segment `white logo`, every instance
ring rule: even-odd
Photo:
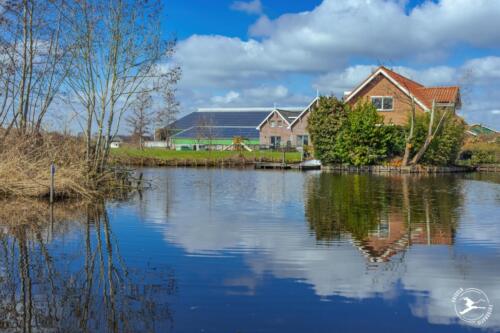
[[[456,291],[452,298],[452,302],[454,303],[455,312],[460,319],[472,325],[481,325],[485,323],[492,314],[493,306],[490,302],[486,294],[482,290],[475,288],[471,288],[465,289],[461,288]]]

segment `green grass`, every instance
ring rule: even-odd
[[[282,162],[283,152],[265,151],[255,151],[251,152],[245,151],[241,152],[229,151],[180,151],[168,150],[161,148],[145,148],[143,151],[137,148],[127,147],[120,147],[120,148],[110,150],[113,157],[120,162],[120,160],[139,159],[154,159],[163,161],[178,160],[203,161],[207,160],[211,161],[227,159],[234,159],[242,157],[248,160],[255,161],[278,162]],[[285,155],[285,159],[286,163],[296,163],[301,161],[300,152],[287,152]]]

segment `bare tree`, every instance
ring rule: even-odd
[[[8,135],[12,128],[17,128],[21,134],[37,134],[41,129],[43,120],[67,76],[71,65],[70,51],[72,44],[63,32],[64,20],[62,13],[59,9],[62,1],[13,0],[0,2],[0,52],[1,56],[0,65],[0,126],[5,128],[3,138]]]
[[[176,129],[171,126],[177,119],[177,117],[180,111],[179,108],[180,105],[175,96],[176,89],[169,85],[166,90],[162,94],[162,98],[163,104],[159,109],[156,115],[156,123],[159,129],[159,133],[162,139],[166,140],[170,147],[170,140],[172,135],[175,134]]]
[[[427,135],[425,140],[422,146],[412,159],[410,163],[412,165],[417,164],[423,156],[432,142],[437,133],[439,133],[440,129],[443,127],[444,123],[447,118],[450,111],[449,107],[441,108],[438,112],[436,109],[436,104],[433,100],[432,107],[430,114],[430,118]],[[438,123],[434,126],[436,116],[440,117]]]
[[[148,132],[152,123],[152,115],[150,111],[152,104],[152,99],[151,95],[147,91],[143,91],[138,97],[132,106],[132,114],[125,119],[127,123],[132,130],[132,134],[133,138],[137,140],[141,149],[144,149],[143,142],[144,137]]]
[[[74,0],[64,4],[70,26],[69,31],[77,46],[74,50],[74,70],[68,81],[68,87],[83,111],[83,117],[86,124],[85,135],[87,148],[86,158],[90,173],[101,173],[105,169],[109,155],[111,139],[116,135],[125,112],[129,109],[138,95],[145,91],[150,92],[158,91],[173,78],[175,78],[178,68],[166,66],[167,59],[173,54],[175,40],[165,40],[162,36],[161,22],[162,18],[162,4],[160,0],[112,0],[104,2],[99,0]]]
[[[211,117],[203,115],[197,120],[196,125],[196,138],[199,145],[202,141],[206,141],[208,144],[208,149],[210,150],[214,139],[216,135],[214,125],[215,125],[213,120]]]

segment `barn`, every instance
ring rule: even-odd
[[[216,149],[225,149],[233,145],[234,140],[239,137],[246,146],[259,145],[259,131],[257,128],[268,116],[274,109],[274,107],[263,107],[259,108],[201,108],[181,118],[170,125],[169,130],[172,134],[170,137],[170,142],[178,150],[202,149],[208,145]],[[304,108],[283,108],[281,109],[292,111],[302,110]]]

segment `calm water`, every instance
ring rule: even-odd
[[[0,203],[0,331],[96,332],[335,332],[351,331],[390,332],[427,332],[500,331],[500,175],[471,175],[430,177],[406,176],[343,175],[315,172],[306,173],[208,169],[147,169],[144,175],[155,180],[156,188],[124,201],[96,205],[68,204],[49,210],[44,205]],[[457,319],[451,298],[458,288],[481,288],[494,306],[492,315],[480,330]]]

